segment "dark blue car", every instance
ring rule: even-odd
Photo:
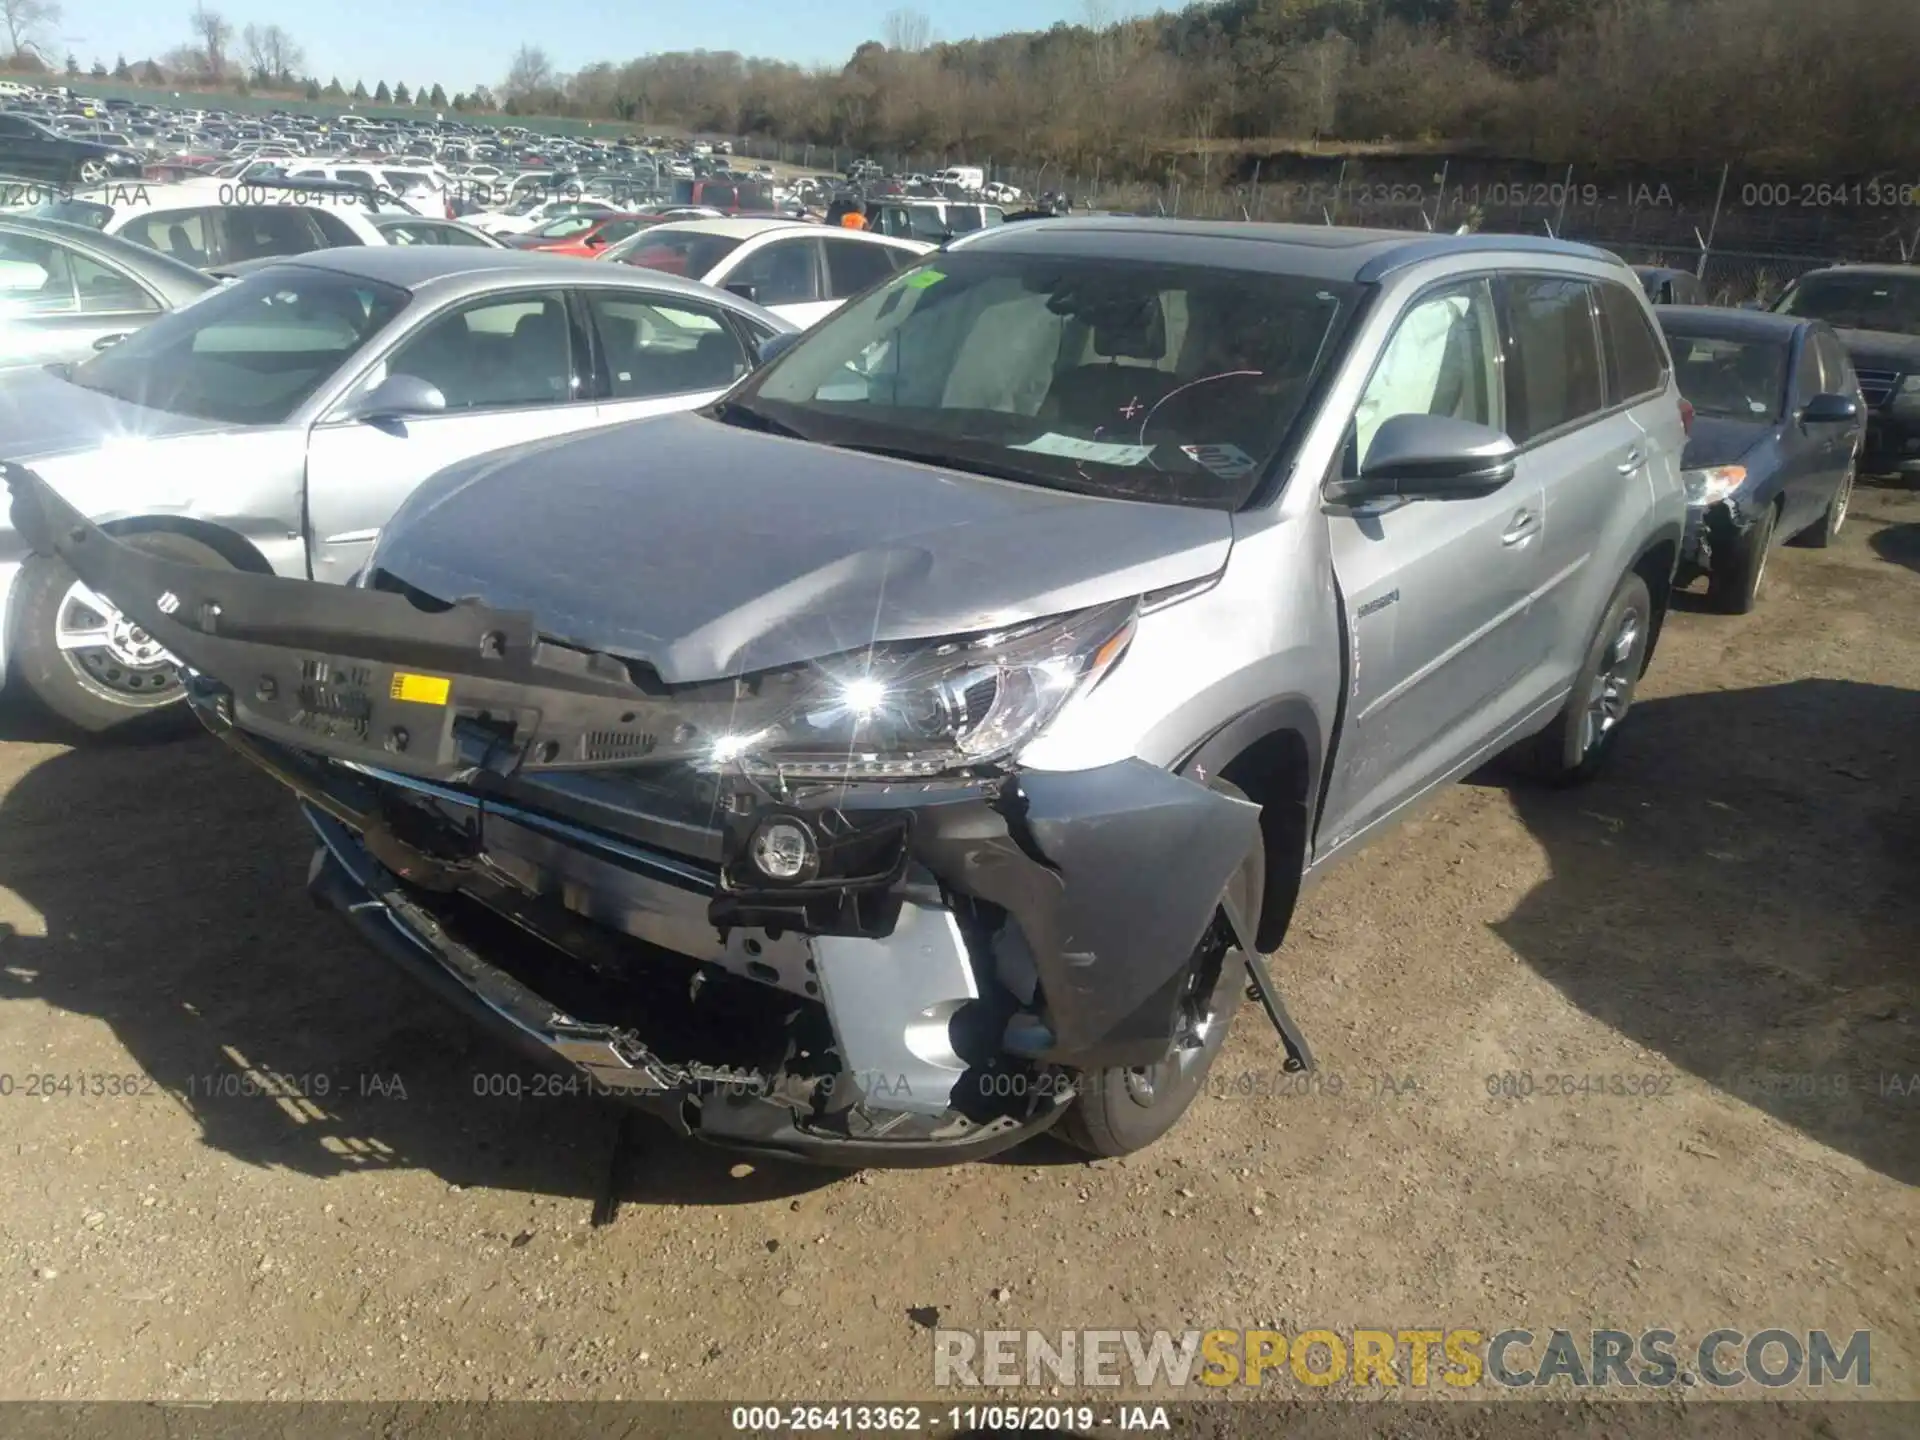
[[[1794,316],[1704,307],[1656,307],[1673,358],[1678,386],[1695,415],[1683,461],[1691,508],[1681,574],[1688,579],[1707,576],[1709,602],[1726,613],[1745,613],[1754,607],[1772,545],[1791,538],[1816,547],[1832,543],[1846,516],[1866,424],[1859,380],[1835,331],[1823,321]]]

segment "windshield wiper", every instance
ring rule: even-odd
[[[797,429],[766,414],[738,400],[723,400],[715,405],[711,412],[712,416],[723,423],[792,439],[807,440],[812,438]]]
[[[898,446],[829,442],[835,448],[939,467],[986,477],[1059,488],[1072,488],[1053,477],[1023,468],[958,457],[948,453]]]

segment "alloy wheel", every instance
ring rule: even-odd
[[[156,639],[84,583],[76,580],[61,598],[54,618],[54,642],[83,683],[121,702],[142,707],[171,701],[180,687],[177,660]]]
[[[1621,618],[1591,685],[1581,724],[1581,754],[1589,754],[1600,745],[1625,716],[1631,705],[1638,678],[1638,654],[1643,622],[1637,610],[1629,609]]]

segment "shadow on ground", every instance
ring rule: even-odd
[[[176,739],[97,743],[53,753],[22,774],[0,804],[0,878],[45,923],[42,937],[0,923],[0,1001],[30,998],[106,1022],[141,1070],[184,1100],[208,1145],[246,1162],[322,1176],[372,1169],[424,1168],[452,1183],[599,1200],[613,1172],[619,1114],[604,1100],[553,1093],[555,1079],[478,1030],[368,952],[335,914],[318,912],[304,896],[311,835],[285,791],[204,735],[176,733]],[[739,1176],[740,1160],[640,1120],[618,1164],[622,1204],[753,1202],[818,1188],[839,1172],[756,1161]],[[7,730],[21,739],[38,720],[10,714]]]
[[[1870,539],[1871,548],[1881,559],[1920,572],[1920,522],[1880,528]]]
[[[1650,700],[1637,704],[1606,782],[1580,791],[1515,790],[1515,804],[1550,857],[1552,875],[1495,928],[1517,953],[1579,1006],[1685,1072],[1722,1086],[1830,1147],[1907,1184],[1920,1183],[1920,741],[1920,693],[1868,683],[1811,680]]]

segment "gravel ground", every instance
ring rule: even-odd
[[[388,973],[302,896],[308,849],[285,794],[205,739],[70,749],[17,705],[0,712],[0,1065],[13,1078],[0,1117],[0,1397],[37,1399],[870,1398],[931,1392],[931,1324],[964,1327],[1458,1327],[1872,1330],[1875,1393],[1920,1399],[1920,1077],[1915,962],[1920,953],[1920,494],[1865,490],[1838,549],[1782,551],[1757,614],[1732,620],[1687,605],[1671,622],[1610,777],[1578,794],[1465,784],[1310,894],[1275,968],[1323,1066],[1313,1091],[1273,1095],[1278,1049],[1254,1007],[1243,1009],[1209,1095],[1165,1143],[1131,1160],[1084,1166],[1051,1141],[961,1170],[843,1175],[738,1162],[648,1129],[625,1159],[613,1223],[589,1224],[609,1172],[616,1118],[593,1101],[476,1096],[476,1077],[527,1070]],[[1553,1075],[1657,1077],[1652,1095],[1546,1094]],[[80,1077],[72,1093],[26,1094],[32,1073]],[[241,1077],[271,1075],[304,1098],[272,1097]]]

